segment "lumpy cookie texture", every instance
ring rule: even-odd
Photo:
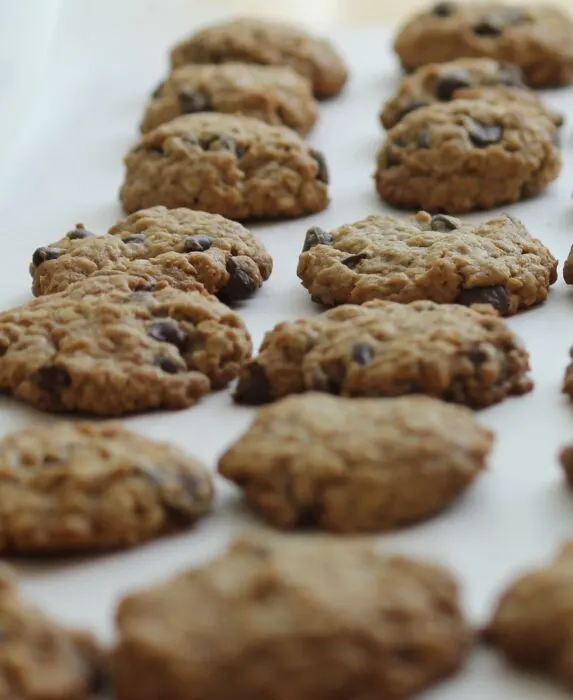
[[[87,633],[68,630],[58,625],[34,607],[30,606],[22,600],[11,572],[4,565],[0,570],[0,623],[2,630],[2,637],[0,641],[0,697],[6,700],[87,700],[92,697],[92,690],[96,690],[101,671],[100,664],[102,656],[93,637]]]
[[[227,553],[197,570],[186,572],[158,587],[124,598],[116,615],[118,644],[113,655],[114,680],[118,700],[227,700],[230,696],[271,700],[280,695],[301,700],[329,700],[342,694],[350,700],[406,699],[460,670],[471,642],[471,635],[462,613],[457,585],[447,570],[400,556],[382,556],[364,544],[315,541],[267,542],[253,539],[236,542]]]
[[[361,303],[375,298],[404,303],[422,299],[443,303],[459,303],[465,306],[489,302],[504,316],[545,301],[549,288],[557,279],[557,261],[541,242],[531,236],[523,224],[506,214],[480,223],[469,223],[453,217],[439,214],[433,216],[420,211],[414,219],[399,219],[389,216],[373,216],[328,232],[311,228],[307,233],[304,250],[299,259],[298,274],[314,300],[327,305],[346,303]]]
[[[509,5],[497,2],[481,2],[459,3],[446,1],[437,3],[428,9],[416,15],[403,26],[395,41],[395,49],[404,67],[409,70],[432,63],[439,63],[465,57],[485,57],[515,64],[520,67],[528,84],[533,87],[546,87],[570,84],[573,80],[573,20],[569,15],[557,8],[541,4]]]
[[[89,235],[84,227],[76,227],[60,240],[35,250],[30,268],[34,294],[38,296],[63,291],[71,284],[86,278],[119,273],[142,278],[150,285],[165,283],[184,291],[205,289],[228,302],[244,299],[254,293],[270,275],[272,270],[272,259],[261,242],[240,224],[212,214],[181,208],[169,210],[159,206],[138,212],[117,222],[106,236]]]
[[[338,533],[369,532],[391,529],[429,517],[455,500],[483,470],[492,445],[493,433],[479,425],[470,409],[422,396],[391,399],[350,399],[310,393],[291,397],[261,409],[251,427],[220,459],[219,473],[240,485],[250,506],[276,527],[288,529],[303,526],[315,526]]]
[[[556,126],[549,118],[524,104],[463,99],[423,107],[407,115],[387,133],[387,139],[379,153],[376,184],[380,198],[397,207],[426,209],[431,212],[460,213],[496,207],[540,194],[559,175],[561,168]]]
[[[297,217],[321,211],[328,206],[328,170],[323,154],[307,145],[300,136],[286,127],[271,126],[253,118],[225,114],[199,113],[179,117],[150,131],[125,158],[126,176],[119,195],[127,213],[159,205],[170,208],[187,207],[222,215],[235,220]]]
[[[213,489],[210,475],[203,465],[187,456],[174,446],[145,438],[114,424],[60,422],[47,426],[29,428],[12,434],[0,440],[0,550],[4,553],[55,553],[109,549],[132,546],[156,536],[185,529],[211,509]]]
[[[520,341],[490,307],[483,307],[483,312],[457,305],[416,302],[406,305],[376,300],[359,306],[343,305],[312,318],[282,323],[266,334],[257,357],[243,369],[235,394],[237,403],[264,404],[289,394],[318,391],[349,397],[387,397],[411,394],[423,394],[475,407],[486,406],[500,401],[511,395],[527,393],[533,386],[527,374],[529,367],[528,354]]]
[[[110,416],[161,408],[178,409],[190,406],[211,390],[223,387],[236,376],[250,356],[251,344],[247,330],[238,315],[214,298],[198,292],[184,292],[168,288],[151,292],[141,288],[131,292],[127,277],[115,276],[88,279],[75,284],[62,293],[39,298],[25,305],[0,314],[0,389],[40,409],[50,411],[77,411]]]
[[[312,87],[308,80],[286,66],[262,66],[240,63],[211,65],[188,65],[175,69],[153,96],[146,110],[141,126],[141,131],[146,132],[181,115],[202,112],[216,112],[238,114],[256,118],[269,124],[286,126],[304,134],[309,132],[318,119],[318,107],[312,92]]]
[[[520,577],[507,588],[500,598],[488,627],[485,632],[486,640],[496,647],[515,665],[546,674],[572,690],[573,686],[573,623],[570,613],[573,590],[573,542],[568,542],[563,546],[556,559],[547,566],[530,572]]]
[[[288,24],[254,19],[239,19],[208,27],[196,33],[173,48],[171,57],[173,67],[189,64],[213,64],[239,61],[245,63],[288,66],[309,80],[317,97],[324,98],[335,96],[342,90],[348,79],[348,71],[343,59],[329,40],[309,34],[302,29]]]
[[[475,58],[473,59],[460,59],[440,64],[430,64],[419,69],[412,74],[404,77],[395,95],[386,102],[381,113],[381,120],[384,127],[389,129],[399,122],[404,116],[422,107],[441,102],[446,102],[460,98],[487,99],[498,103],[508,99],[527,104],[550,117],[558,127],[563,123],[563,117],[546,106],[535,93],[525,88],[521,71],[517,66],[488,58]]]

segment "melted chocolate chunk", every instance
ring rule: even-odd
[[[310,154],[317,163],[319,168],[317,179],[324,183],[328,185],[330,180],[329,175],[328,167],[323,153],[319,151],[314,149],[310,149]]]
[[[33,265],[37,267],[49,260],[53,260],[58,258],[64,253],[61,250],[47,247],[41,247],[35,250],[33,255],[32,260]]]
[[[473,145],[480,148],[498,144],[502,141],[503,135],[503,128],[500,126],[495,124],[491,125],[485,124],[475,119],[470,118],[466,128],[470,139]]]
[[[351,255],[346,258],[341,260],[342,264],[351,269],[354,269],[359,263],[361,261],[369,257],[367,253],[359,253],[357,254]]]
[[[332,234],[317,226],[308,229],[304,242],[302,252],[305,252],[318,245],[332,245],[333,240],[331,235]]]
[[[179,365],[171,358],[167,356],[162,355],[155,358],[154,363],[159,368],[166,373],[171,374],[176,374],[185,370]]]
[[[352,357],[353,361],[362,366],[370,364],[374,356],[374,350],[371,345],[364,343],[356,343],[352,348]]]
[[[475,304],[488,304],[496,308],[503,316],[509,312],[509,299],[507,291],[503,285],[492,285],[483,287],[475,287],[468,289],[462,289],[454,303],[466,306],[471,306]]]
[[[226,267],[229,277],[227,284],[220,290],[219,295],[222,299],[228,302],[235,302],[246,298],[255,292],[259,286],[259,278],[253,276],[254,270],[240,258],[235,258],[231,257],[228,261]]]
[[[213,243],[213,239],[209,236],[205,235],[193,235],[185,239],[184,246],[184,252],[188,253],[191,252],[203,252],[207,250],[211,247]]]
[[[165,342],[173,345],[183,352],[187,344],[188,336],[186,331],[180,327],[178,323],[171,319],[157,320],[153,323],[148,331],[148,335],[159,342]]]
[[[436,97],[441,101],[450,101],[453,97],[456,90],[466,88],[471,86],[471,78],[469,72],[463,69],[457,69],[446,72],[439,77],[436,83],[435,90]]]
[[[199,91],[183,90],[178,95],[179,106],[183,114],[190,114],[200,112],[211,111],[211,105],[209,96],[204,93]]]
[[[57,395],[64,389],[71,385],[71,378],[66,369],[54,364],[50,364],[39,368],[36,373],[36,382],[40,388],[53,395]]]
[[[447,232],[452,231],[456,229],[458,223],[456,219],[452,217],[445,215],[439,214],[433,216],[431,220],[430,225],[431,230],[441,232]]]
[[[245,369],[237,385],[234,395],[234,399],[236,403],[250,405],[260,405],[271,401],[270,383],[263,367],[256,362],[252,362]]]

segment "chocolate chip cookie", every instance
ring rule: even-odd
[[[386,129],[393,127],[406,115],[422,107],[459,98],[474,99],[487,99],[491,101],[512,100],[525,102],[550,117],[558,127],[563,124],[563,116],[547,107],[537,95],[524,86],[522,73],[518,67],[507,63],[485,58],[461,59],[440,64],[431,64],[423,67],[403,79],[396,94],[384,104],[381,114],[381,122]]]
[[[446,569],[401,556],[383,556],[366,544],[315,540],[249,540],[236,542],[227,553],[199,569],[186,572],[157,587],[128,596],[120,603],[116,618],[118,642],[113,657],[116,700],[224,700],[231,697],[275,700],[279,688],[281,697],[307,700],[409,698],[458,671],[464,662],[472,636],[463,615],[456,582]]]
[[[548,675],[573,690],[573,621],[570,613],[573,594],[573,541],[564,545],[556,558],[551,564],[525,574],[509,586],[500,598],[485,634],[486,640],[498,648],[515,665]]]
[[[387,139],[378,156],[378,166],[375,178],[378,192],[382,199],[394,206],[425,209],[433,213],[441,212],[454,214],[497,207],[539,194],[559,175],[561,168],[556,126],[549,118],[525,105],[503,102],[498,104],[487,101],[462,99],[447,103],[440,103],[421,108],[407,115],[387,133]]]
[[[348,71],[343,59],[330,41],[310,34],[298,27],[284,23],[253,19],[239,19],[210,26],[194,34],[173,48],[171,58],[173,67],[189,64],[214,64],[238,61],[245,63],[276,66],[284,65],[290,67],[310,81],[317,98],[327,98],[339,94],[348,80]]]
[[[509,5],[499,2],[488,2],[459,3],[446,1],[439,2],[427,10],[416,15],[401,28],[395,42],[395,49],[407,71],[432,63],[439,63],[465,57],[484,57],[513,63],[520,67],[528,84],[533,87],[547,87],[570,84],[573,80],[573,19],[558,8],[540,4]]]
[[[210,390],[222,388],[237,375],[251,353],[250,337],[240,317],[213,297],[197,292],[185,292],[167,287],[157,291],[131,290],[126,277],[117,275],[90,279],[72,285],[64,292],[39,298],[25,305],[0,314],[0,389],[44,411],[76,411],[111,416],[154,409],[181,409],[192,405]]]
[[[307,232],[303,252],[299,258],[298,275],[314,300],[329,306],[345,303],[361,303],[375,298],[404,303],[422,299],[443,303],[458,303],[465,305],[490,303],[503,315],[508,315],[542,302],[547,298],[549,287],[557,280],[557,261],[542,243],[531,236],[523,224],[507,214],[476,224],[441,214],[432,216],[420,211],[415,218],[402,220],[389,216],[373,216],[330,232],[314,227]]]
[[[98,665],[101,658],[96,642],[88,633],[68,630],[55,623],[36,608],[29,605],[21,598],[15,580],[6,566],[0,568],[0,622],[2,633],[0,644],[0,697],[6,700],[87,700],[92,697],[92,690],[96,690],[101,669]]]
[[[60,240],[34,251],[30,270],[33,280],[33,291],[36,296],[62,291],[71,284],[87,277],[106,275],[111,272],[140,277],[153,286],[162,281],[185,291],[205,287],[209,293],[216,294],[226,302],[238,301],[253,294],[270,275],[272,270],[272,259],[261,242],[240,224],[215,215],[183,208],[169,210],[160,206],[135,213],[112,226],[107,236],[93,236],[81,225],[70,231]]]
[[[570,251],[566,260],[564,264],[563,271],[563,275],[565,282],[569,285],[573,285],[573,247],[571,247]]]
[[[493,432],[480,426],[470,409],[422,396],[387,399],[350,399],[309,392],[300,396],[293,396],[261,409],[251,427],[222,457],[219,463],[219,473],[240,485],[250,506],[272,524],[280,528],[315,526],[338,533],[371,532],[391,529],[430,517],[454,501],[480,475],[493,443]]]
[[[573,400],[573,346],[570,350],[570,362],[566,369],[564,378],[563,387],[563,393],[568,394],[569,398]]]
[[[261,66],[243,63],[211,65],[187,65],[176,69],[154,94],[146,110],[141,126],[142,132],[146,132],[181,115],[199,112],[216,112],[238,114],[256,118],[273,125],[283,125],[306,135],[318,120],[318,106],[314,98],[310,82],[287,66]]]
[[[0,553],[56,553],[112,549],[132,546],[157,536],[185,529],[210,510],[213,497],[211,477],[205,467],[172,445],[153,441],[123,429],[119,424],[62,422],[46,426],[29,428],[0,439]]]
[[[405,305],[376,299],[359,306],[343,305],[312,318],[282,323],[266,334],[258,357],[243,369],[235,394],[235,401],[245,404],[264,404],[289,394],[316,391],[351,397],[397,396],[411,394],[425,394],[453,402],[476,407],[486,406],[531,390],[533,385],[527,374],[529,367],[528,354],[521,342],[490,306],[467,308],[463,306],[420,301]]]
[[[222,215],[235,220],[297,217],[321,211],[328,206],[328,170],[323,154],[307,145],[295,132],[285,127],[268,125],[254,118],[214,113],[202,113],[182,116],[158,127],[144,136],[140,142],[125,158],[126,174],[119,196],[127,213],[158,205],[170,208],[187,207]]]

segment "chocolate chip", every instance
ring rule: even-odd
[[[164,81],[161,81],[154,90],[151,95],[152,99],[156,99],[161,95],[163,87],[164,87]]]
[[[432,216],[431,220],[430,225],[431,230],[439,232],[447,232],[455,230],[457,228],[458,222],[455,218],[445,215],[439,214]]]
[[[353,269],[357,266],[360,261],[369,257],[367,253],[360,253],[351,255],[341,261],[342,264],[351,269]]]
[[[493,285],[482,287],[475,287],[468,289],[462,289],[454,303],[466,306],[470,306],[476,304],[489,304],[496,308],[503,316],[509,312],[509,299],[507,291],[503,285]]]
[[[332,245],[333,240],[331,235],[332,234],[317,226],[308,229],[304,242],[302,252],[305,252],[318,245]]]
[[[503,128],[500,126],[495,124],[491,125],[485,124],[473,118],[469,118],[469,121],[466,126],[469,137],[474,146],[482,148],[500,143],[503,137]]]
[[[83,239],[95,235],[88,231],[82,226],[78,226],[74,230],[67,232],[66,237],[71,240]]]
[[[228,302],[238,301],[246,298],[256,291],[259,286],[259,278],[253,276],[253,270],[248,267],[240,258],[235,258],[231,257],[227,263],[226,269],[230,276],[228,282],[219,292],[220,298]]]
[[[458,69],[446,72],[438,78],[435,87],[435,93],[437,98],[441,101],[447,101],[451,100],[456,90],[469,87],[471,86],[471,78],[468,70]]]
[[[41,247],[35,250],[33,255],[32,260],[33,265],[37,267],[48,260],[52,260],[56,259],[62,255],[63,251],[56,249],[45,247]]]
[[[190,114],[199,112],[210,111],[211,107],[210,99],[205,93],[197,91],[181,91],[178,95],[179,106],[183,114]]]
[[[434,6],[432,11],[434,15],[441,17],[445,17],[450,16],[454,12],[456,7],[453,2],[439,2]]]
[[[71,378],[67,370],[54,364],[50,364],[39,368],[36,373],[36,382],[40,388],[52,394],[57,395],[71,384]]]
[[[127,244],[134,243],[140,244],[145,242],[145,236],[143,235],[129,235],[121,239],[123,243]]]
[[[427,106],[427,103],[419,100],[407,100],[402,106],[398,112],[397,117],[398,117],[397,122],[398,121],[408,114],[421,108]]]
[[[173,345],[181,351],[185,349],[188,339],[188,335],[186,331],[181,328],[177,322],[170,319],[155,321],[148,331],[148,336],[159,342],[165,342]]]
[[[179,365],[171,358],[167,356],[162,355],[155,358],[154,363],[159,368],[166,373],[171,374],[176,374],[184,370],[184,369]]]
[[[244,370],[235,390],[234,399],[236,403],[250,405],[260,405],[271,401],[270,383],[263,367],[256,362],[252,362]]]
[[[353,361],[360,365],[368,365],[372,360],[374,356],[374,349],[369,345],[365,343],[356,343],[352,348],[352,357]]]
[[[468,357],[474,365],[479,365],[484,363],[488,358],[488,356],[486,352],[478,346],[470,349],[468,353]]]
[[[327,164],[323,153],[315,149],[310,149],[310,154],[317,163],[319,168],[317,179],[318,179],[325,184],[329,185],[329,173]]]
[[[503,30],[503,24],[498,17],[492,16],[486,16],[479,21],[473,28],[474,35],[488,37],[500,36]]]
[[[187,524],[196,518],[193,505],[199,494],[200,490],[200,482],[196,476],[186,473],[181,473],[179,476],[179,485],[183,487],[183,493],[179,490],[170,494],[166,491],[163,501],[163,505],[169,518],[175,525],[180,526]]]
[[[418,147],[426,149],[431,147],[431,137],[430,130],[424,127],[418,134],[417,139]]]
[[[184,252],[203,252],[207,250],[211,247],[213,243],[213,239],[206,235],[193,235],[185,239],[184,244]]]

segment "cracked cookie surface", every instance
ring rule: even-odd
[[[314,98],[309,81],[287,66],[263,66],[241,63],[226,63],[211,65],[186,65],[176,69],[158,89],[154,94],[146,110],[141,126],[142,132],[146,132],[181,115],[199,112],[214,112],[238,114],[255,118],[272,125],[284,125],[304,135],[310,131],[318,119],[318,106]]]
[[[130,547],[157,536],[185,529],[210,510],[213,497],[211,477],[205,467],[172,445],[151,440],[111,423],[61,422],[22,430],[0,439],[0,551],[7,553],[57,553]]]
[[[187,207],[221,215],[234,220],[292,218],[322,211],[328,204],[328,170],[323,154],[307,145],[299,135],[286,127],[269,125],[252,118],[225,114],[199,113],[179,117],[156,128],[144,136],[138,145],[129,152],[125,159],[126,173],[119,197],[127,213],[162,204],[168,208]]]
[[[421,108],[407,115],[387,133],[387,139],[379,153],[375,179],[380,198],[397,207],[426,209],[431,212],[461,213],[509,204],[539,194],[559,175],[561,168],[557,128],[549,118],[532,110],[531,106],[503,101],[498,104],[486,101],[462,99],[447,103],[440,103]]]
[[[159,206],[137,212],[117,222],[105,237],[92,235],[81,226],[71,231],[60,240],[35,251],[30,268],[34,294],[38,296],[63,291],[71,284],[88,277],[119,273],[140,277],[151,285],[163,282],[186,291],[204,287],[209,293],[216,294],[226,302],[238,301],[253,294],[270,275],[272,270],[272,259],[261,242],[240,224],[217,215],[181,208],[169,210]]]
[[[250,428],[219,460],[219,474],[237,483],[250,506],[272,524],[283,529],[313,526],[339,533],[372,532],[390,529],[430,517],[454,501],[481,474],[492,446],[493,432],[480,426],[470,409],[422,396],[387,399],[350,399],[311,393],[300,396],[292,396],[260,410]]]
[[[258,356],[243,369],[235,394],[235,402],[247,404],[264,404],[289,394],[316,391],[351,397],[387,397],[411,394],[423,394],[475,407],[485,406],[504,400],[507,396],[522,394],[531,390],[533,385],[528,376],[529,362],[527,351],[503,320],[488,306],[481,312],[463,306],[420,301],[406,305],[375,299],[360,306],[342,305],[311,318],[279,324],[265,336]]]
[[[306,700],[329,700],[340,695],[342,687],[347,698],[402,700],[412,696],[460,670],[472,639],[462,612],[457,584],[447,570],[406,557],[381,555],[365,544],[324,541],[245,540],[234,543],[228,552],[196,570],[186,572],[157,587],[126,597],[120,604],[116,617],[118,643],[113,656],[115,686],[118,700],[188,700],[191,691],[196,700],[225,700],[232,696],[268,700],[276,699],[278,687],[284,697]]]
[[[329,40],[310,34],[298,27],[284,23],[245,18],[222,23],[202,29],[174,47],[171,57],[173,67],[189,64],[212,64],[233,62],[237,61],[265,65],[287,65],[310,81],[315,95],[319,98],[327,98],[339,94],[348,80],[348,70],[340,54]]]
[[[371,216],[361,221],[346,225],[329,232],[313,227],[307,233],[304,250],[299,259],[298,274],[315,301],[331,306],[343,303],[361,303],[375,298],[404,303],[424,299],[442,303],[458,303],[465,305],[490,303],[504,316],[545,301],[550,287],[557,279],[557,261],[540,241],[532,237],[522,223],[506,215],[475,224],[445,215],[432,216],[420,211],[414,219],[399,219],[389,216]]]

